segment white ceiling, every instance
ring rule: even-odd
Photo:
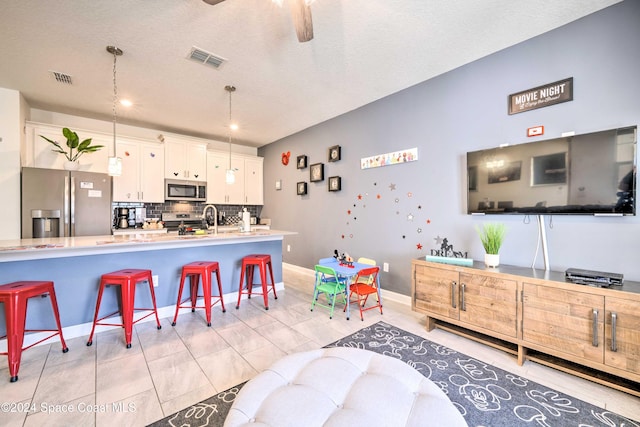
[[[112,120],[113,56],[106,51],[106,45],[115,45],[125,52],[117,61],[117,84],[120,97],[133,100],[133,108],[118,108],[118,122],[225,141],[228,135],[229,103],[224,85],[235,84],[232,113],[241,128],[233,137],[234,143],[258,147],[277,140],[572,21],[620,1],[609,0],[318,0],[311,6],[315,38],[306,44],[297,42],[288,7],[279,8],[269,0],[229,0],[212,7],[201,0],[0,0],[0,87],[21,91],[31,107],[106,120]],[[217,70],[186,59],[193,45],[229,60]],[[56,82],[50,70],[72,75],[72,86]]]

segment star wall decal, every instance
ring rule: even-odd
[[[389,186],[390,191],[392,191],[396,190],[396,184],[392,183]]]
[[[381,195],[379,194],[377,194],[376,198],[379,199],[381,199]]]
[[[431,224],[431,220],[429,219],[427,219],[426,222],[427,224]]]
[[[358,200],[361,200],[363,196],[360,194],[357,196]]]
[[[436,246],[441,246],[443,240],[442,239],[439,235],[435,238],[434,238]]]
[[[411,192],[408,192],[407,195],[407,197],[411,198],[413,195]]]
[[[395,203],[399,203],[399,198],[396,198],[394,199]]]
[[[413,221],[414,218],[413,213],[412,215],[411,213],[407,215],[407,221]]]
[[[417,228],[417,233],[422,233],[422,228]]]
[[[421,250],[423,248],[421,244],[419,242],[416,246],[418,250]]]

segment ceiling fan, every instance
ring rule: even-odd
[[[310,5],[314,0],[288,0],[290,7],[293,20],[299,42],[306,42],[313,39],[313,28]],[[215,5],[226,0],[203,0],[206,4]],[[284,0],[271,0],[280,6],[282,6]]]

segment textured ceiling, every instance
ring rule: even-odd
[[[306,44],[297,42],[288,7],[279,8],[269,0],[227,0],[213,7],[199,0],[0,0],[0,87],[21,91],[31,107],[111,121],[113,55],[106,52],[106,45],[115,45],[125,52],[117,61],[119,96],[135,102],[130,109],[118,108],[118,122],[225,141],[230,110],[225,85],[232,84],[238,88],[233,97],[233,119],[240,125],[233,142],[258,147],[277,140],[572,21],[618,2],[618,0],[320,0],[311,5],[315,38]],[[228,60],[217,70],[186,59],[193,45]],[[56,82],[50,70],[72,75],[72,86]]]

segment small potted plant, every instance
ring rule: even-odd
[[[482,228],[476,227],[478,233],[483,246],[485,250],[485,265],[488,267],[497,267],[499,264],[499,251],[504,240],[506,232],[506,228],[504,224],[500,223],[486,223]]]
[[[92,145],[92,139],[90,138],[80,141],[77,133],[65,127],[62,131],[63,136],[66,138],[66,144],[68,150],[64,149],[61,144],[42,135],[39,136],[41,137],[56,147],[51,151],[63,154],[67,160],[64,166],[66,170],[77,170],[79,166],[77,161],[83,154],[95,152],[104,147],[103,145]]]

